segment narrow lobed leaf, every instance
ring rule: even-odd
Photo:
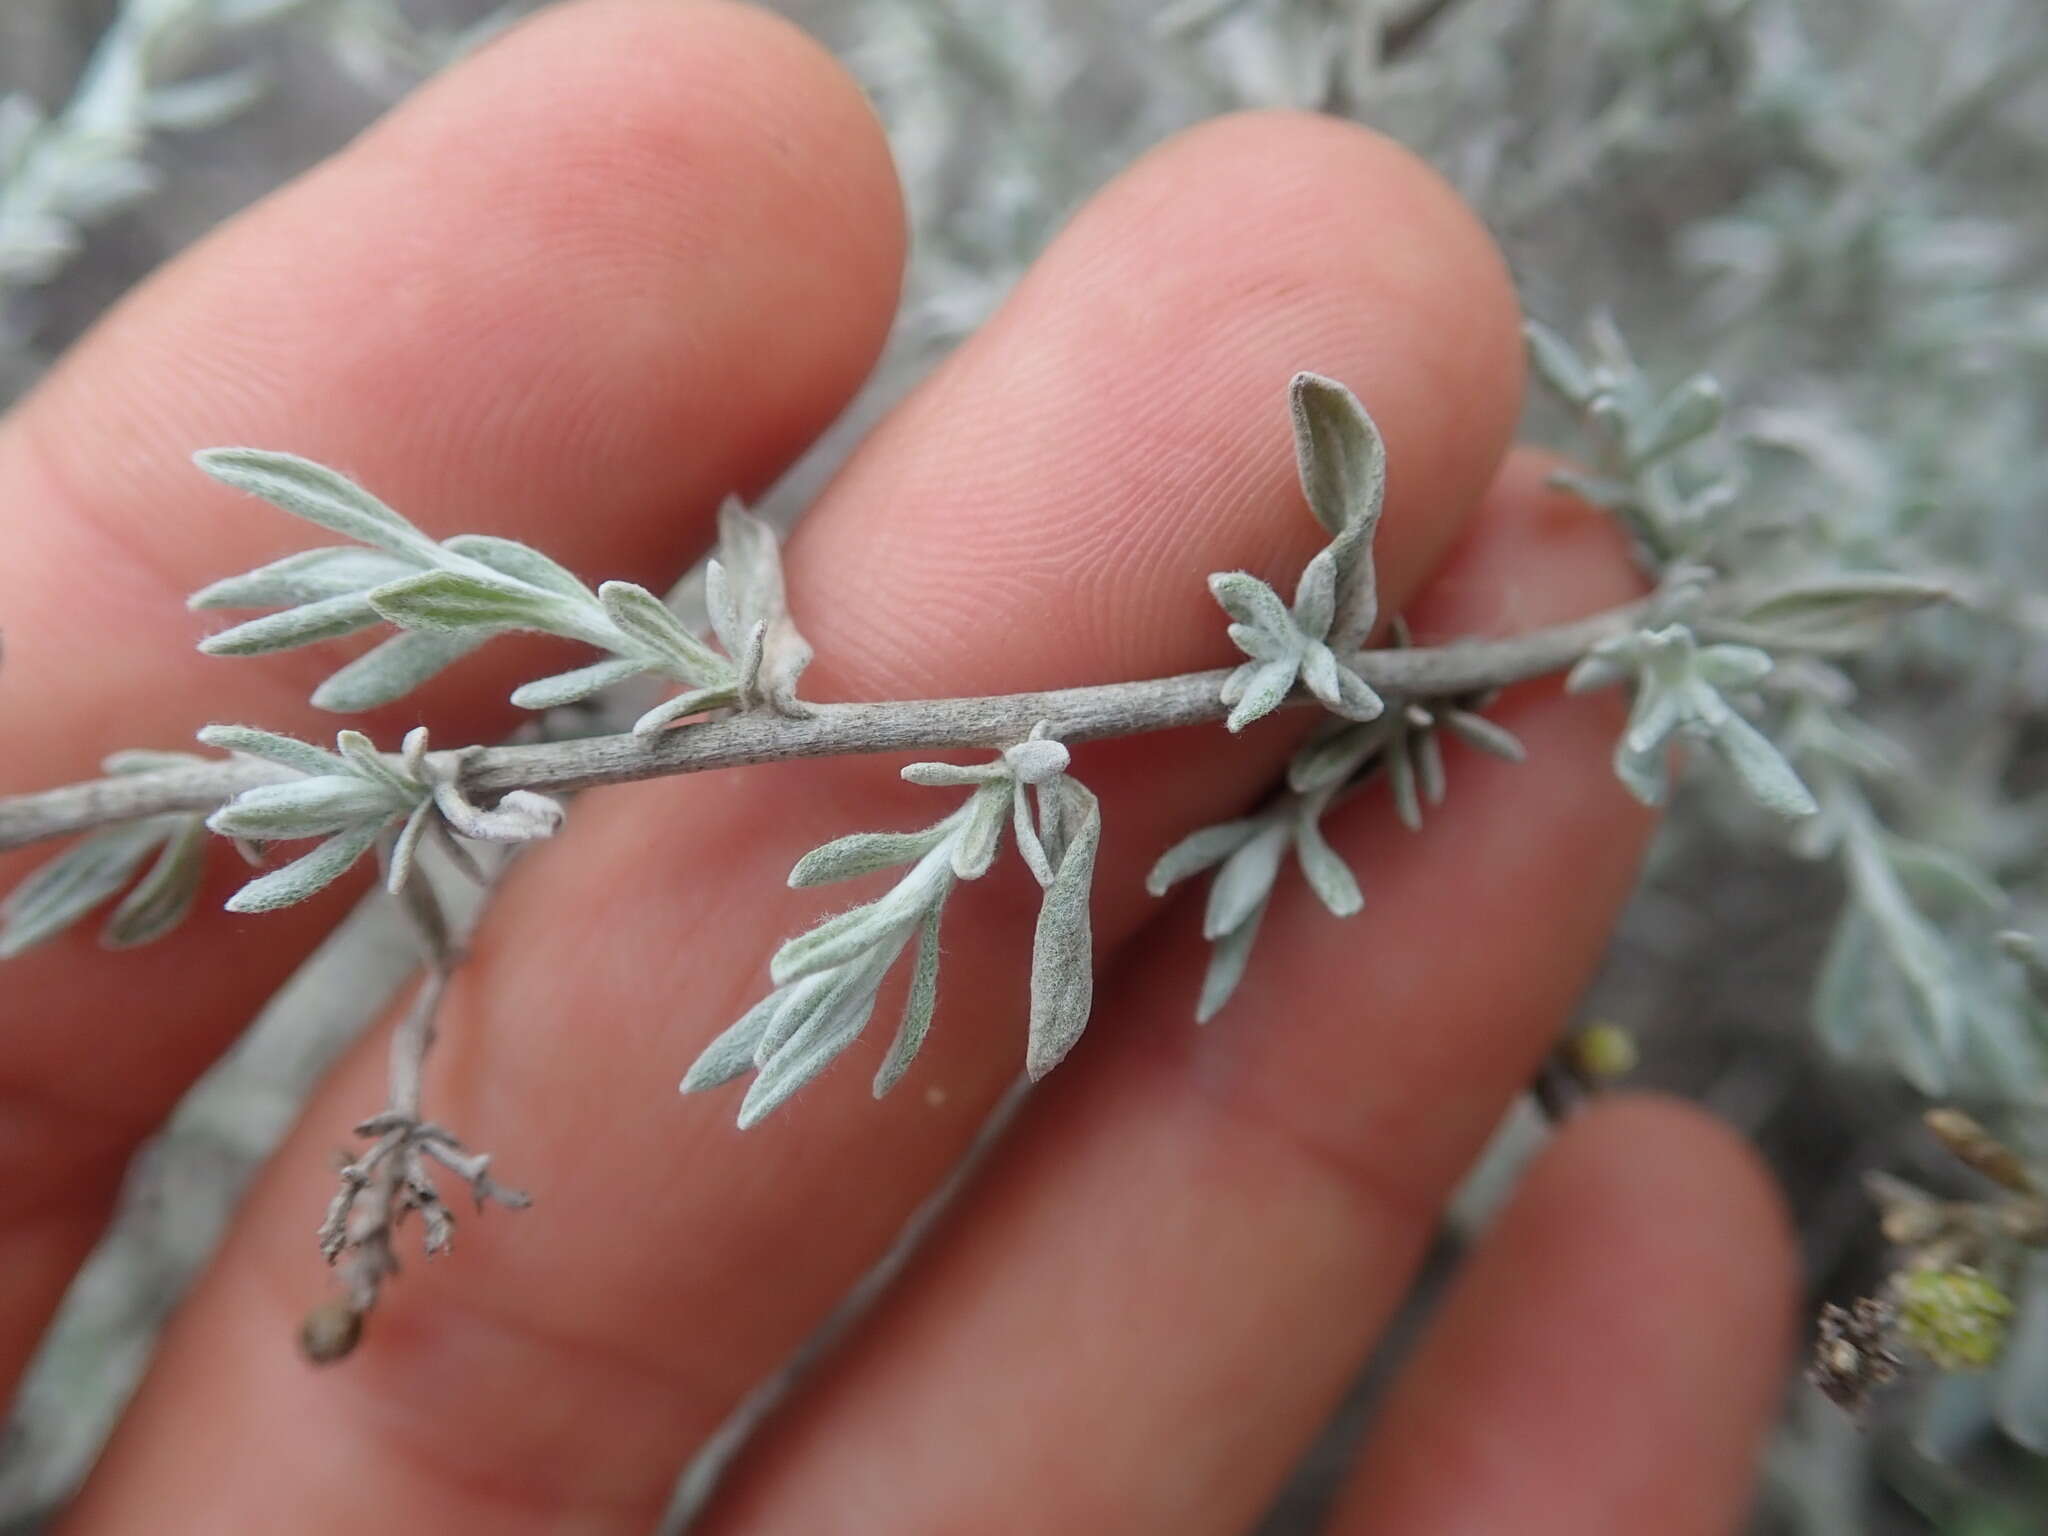
[[[941,955],[939,940],[941,909],[935,906],[921,925],[915,965],[902,1018],[888,1051],[872,1082],[873,1097],[883,1098],[899,1083],[921,1049],[934,1017]]]
[[[305,856],[242,887],[226,904],[227,910],[237,913],[258,913],[276,910],[307,899],[340,878],[372,847],[381,831],[379,824],[349,828],[327,839]]]
[[[118,904],[101,933],[101,943],[110,950],[137,947],[156,941],[178,928],[192,912],[205,872],[208,831],[198,815],[175,818],[180,824],[164,843],[153,866]]]
[[[254,619],[201,639],[197,648],[206,655],[242,657],[273,653],[345,636],[377,624],[382,616],[366,594],[351,594],[310,603]]]
[[[922,830],[902,833],[855,833],[827,843],[804,855],[789,873],[788,884],[793,888],[815,886],[855,878],[915,861],[931,851],[946,834],[946,822]]]
[[[419,572],[420,564],[377,550],[350,545],[298,552],[243,574],[220,580],[191,595],[187,607],[196,610],[296,606],[360,593]]]
[[[310,696],[313,707],[337,713],[360,713],[397,701],[485,643],[490,635],[482,631],[407,630],[393,636],[331,674]]]
[[[1034,935],[1026,1070],[1033,1081],[1041,1079],[1064,1058],[1086,1029],[1092,1006],[1093,968],[1090,898],[1101,824],[1099,799],[1083,786],[1070,780],[1059,791],[1068,797],[1074,831],[1050,885],[1045,890]]]
[[[350,771],[346,762],[338,755],[294,738],[256,728],[234,725],[210,725],[197,732],[197,739],[207,746],[269,761],[310,776],[345,775]]]
[[[202,451],[194,456],[199,467],[219,481],[258,497],[297,517],[416,563],[431,563],[439,556],[436,544],[399,514],[336,471],[291,454],[246,448],[222,448]]]
[[[561,598],[500,576],[452,570],[434,570],[378,588],[368,598],[378,615],[404,629],[457,632],[535,631],[583,639],[587,624],[579,622],[576,606]]]
[[[0,959],[9,959],[62,933],[125,886],[152,852],[172,835],[171,819],[152,818],[107,828],[83,839],[34,871],[0,902]]]
[[[511,702],[518,707],[535,711],[551,709],[578,702],[647,671],[647,666],[638,660],[621,659],[605,661],[533,681],[523,685],[511,694]]]
[[[717,654],[692,635],[665,603],[645,588],[631,582],[606,581],[597,592],[606,614],[622,633],[661,662],[678,680],[704,688],[735,686],[738,677],[732,663]]]
[[[1176,884],[1221,862],[1239,849],[1265,826],[1264,819],[1253,817],[1214,825],[1197,830],[1168,849],[1153,866],[1146,878],[1146,889],[1155,897],[1162,896]]]

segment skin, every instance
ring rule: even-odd
[[[178,744],[211,719],[331,734],[304,696],[343,650],[252,663],[199,658],[184,592],[303,543],[273,512],[212,486],[185,464],[195,447],[252,442],[339,463],[438,535],[474,528],[532,540],[585,574],[662,584],[703,552],[721,494],[762,488],[833,417],[874,361],[895,306],[904,239],[900,195],[874,118],[835,63],[781,21],[713,0],[585,0],[505,38],[146,284],[0,427],[0,610],[9,618],[0,715],[39,727],[0,760],[0,793],[82,778],[113,747]],[[1328,824],[1367,888],[1368,913],[1340,924],[1285,881],[1239,999],[1204,1031],[1188,1022],[1202,958],[1191,897],[1151,903],[1142,871],[1183,830],[1242,811],[1284,762],[1300,720],[1082,747],[1075,771],[1103,797],[1096,1023],[897,1290],[750,1449],[709,1518],[713,1531],[1239,1531],[1258,1515],[1399,1302],[1448,1191],[1570,1011],[1629,886],[1648,826],[1608,774],[1612,701],[1566,700],[1543,682],[1496,706],[1531,749],[1519,767],[1452,750],[1450,801],[1417,839],[1368,793]],[[935,1034],[903,1091],[878,1107],[866,1091],[886,1028],[759,1130],[735,1131],[730,1095],[677,1102],[669,1084],[762,987],[765,954],[834,899],[782,885],[796,856],[842,831],[930,820],[940,793],[895,783],[890,762],[786,764],[600,792],[509,881],[449,1002],[427,1103],[537,1200],[531,1214],[464,1219],[453,1258],[406,1267],[347,1366],[316,1373],[289,1343],[324,1284],[310,1241],[342,1130],[381,1102],[382,1034],[333,1070],[177,1322],[65,1530],[298,1530],[644,1531],[686,1456],[822,1317],[958,1155],[1020,1061],[1033,890],[1014,866],[955,898]],[[1152,676],[1231,660],[1203,575],[1237,566],[1289,583],[1318,540],[1294,484],[1283,389],[1304,366],[1345,380],[1382,423],[1394,467],[1380,549],[1384,595],[1429,640],[1558,622],[1629,597],[1630,566],[1599,518],[1544,488],[1544,464],[1508,447],[1521,396],[1516,306],[1498,254],[1450,192],[1399,148],[1348,124],[1276,114],[1216,121],[1157,148],[1079,214],[991,323],[869,435],[789,547],[791,602],[820,656],[806,689],[820,699],[984,693]],[[1730,1530],[1777,1383],[1792,1291],[1790,1241],[1769,1183],[1736,1139],[1683,1105],[1633,1098],[1592,1110],[1556,1139],[1484,1245],[1396,1387],[1333,1528],[1361,1532]],[[98,1230],[126,1160],[361,886],[279,915],[202,914],[163,947],[103,956],[85,933],[15,963],[0,1090],[0,1368],[14,1376]],[[370,723],[380,741],[424,720],[444,745],[508,729],[508,687],[571,658],[502,643]]]

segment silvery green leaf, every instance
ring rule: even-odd
[[[1412,741],[1418,784],[1424,798],[1430,805],[1441,806],[1446,794],[1446,775],[1440,740],[1434,730],[1416,733]]]
[[[166,936],[190,916],[205,872],[207,832],[200,816],[175,817],[177,827],[164,843],[153,866],[118,904],[101,933],[101,944],[114,949],[138,947]]]
[[[791,870],[787,881],[791,888],[808,887],[855,878],[917,860],[932,850],[947,834],[946,822],[919,831],[902,833],[857,833],[834,840],[807,853]]]
[[[325,835],[375,820],[381,821],[406,805],[386,787],[350,774],[301,778],[283,783],[256,786],[241,793],[207,818],[208,827],[223,836],[272,841]]]
[[[1062,742],[1045,737],[1036,736],[1004,750],[1003,761],[1010,775],[1023,785],[1041,785],[1066,772],[1070,763],[1070,753]]]
[[[1646,755],[1659,749],[1687,719],[1686,703],[1696,695],[1669,686],[1646,674],[1638,684],[1629,719],[1624,730],[1623,741],[1630,752],[1637,755]],[[1725,709],[1716,713],[1725,716]]]
[[[1400,820],[1410,831],[1421,831],[1422,813],[1414,751],[1414,733],[1408,733],[1396,741],[1392,749],[1385,754],[1384,764],[1395,809]]]
[[[754,1126],[806,1084],[861,1033],[872,1014],[880,980],[897,955],[900,946],[879,951],[837,972],[817,1003],[787,1040],[762,1064],[741,1105],[738,1122],[743,1130]]]
[[[1296,677],[1297,665],[1294,661],[1260,663],[1225,722],[1231,733],[1240,732],[1266,715],[1283,703],[1291,691]]]
[[[1346,719],[1362,723],[1377,719],[1385,710],[1384,700],[1349,667],[1337,661],[1326,645],[1316,642],[1303,651],[1302,681],[1330,711]]]
[[[355,730],[342,730],[337,735],[337,752],[362,779],[382,785],[401,801],[413,804],[427,795],[425,786],[408,779],[389,763],[365,734]]]
[[[1942,583],[1908,575],[1883,572],[1848,572],[1794,583],[1759,600],[1741,615],[1744,622],[1766,628],[1787,638],[1840,639],[1852,644],[1864,640],[1875,626],[1928,605],[1954,598],[1953,590]]]
[[[500,576],[453,570],[435,570],[389,584],[368,594],[376,613],[400,628],[456,632],[524,630],[581,637],[587,626],[576,606],[565,599]]]
[[[1034,938],[1026,1072],[1037,1082],[1066,1056],[1085,1028],[1091,1012],[1093,982],[1090,895],[1101,826],[1099,799],[1082,785],[1068,780],[1058,791],[1069,798],[1074,830],[1051,882],[1044,892]]]
[[[1590,371],[1579,357],[1575,349],[1556,332],[1536,322],[1530,321],[1524,324],[1524,336],[1530,360],[1540,380],[1572,406],[1583,408],[1596,392],[1597,388]]]
[[[704,593],[705,605],[712,622],[713,632],[730,655],[736,655],[747,643],[750,631],[741,617],[730,579],[721,561],[714,558],[706,562],[704,574]]]
[[[1308,562],[1299,579],[1291,615],[1294,628],[1305,637],[1319,641],[1328,635],[1335,616],[1337,589],[1337,555],[1335,546],[1328,546]]]
[[[112,775],[126,775],[197,766],[209,761],[195,754],[147,749],[125,749],[109,754],[100,761],[103,772]]]
[[[438,557],[438,546],[403,517],[337,472],[294,455],[246,448],[220,448],[196,453],[195,462],[208,474],[230,486],[256,496],[285,511],[317,525],[414,562],[433,563]]]
[[[792,984],[779,988],[772,996],[778,1000],[753,1048],[753,1063],[756,1068],[763,1067],[801,1031],[830,1000],[845,979],[846,967],[833,966],[800,978]]]
[[[1884,852],[1904,887],[1921,902],[1937,910],[1984,916],[2000,915],[2010,906],[2004,892],[1983,872],[1960,857],[1939,848],[1902,839],[1885,838]]]
[[[467,839],[497,844],[521,844],[551,838],[563,823],[566,813],[560,802],[540,793],[517,788],[505,793],[490,808],[480,808],[470,803],[452,777],[436,780],[432,796],[446,826]]]
[[[1853,902],[1845,909],[1832,934],[1816,978],[1811,1004],[1817,1036],[1824,1046],[1846,1060],[1854,1058],[1869,1032],[1871,1015],[1867,1002],[1869,976],[1881,959],[1876,950],[1876,934],[1867,916]]]
[[[2027,1258],[2017,1311],[1999,1364],[1994,1389],[1994,1404],[1999,1426],[2014,1442],[2038,1456],[2048,1454],[2048,1255],[2036,1252]]]
[[[310,776],[345,775],[350,771],[346,762],[336,754],[293,738],[255,728],[233,725],[210,725],[197,732],[197,739],[207,746],[269,761]]]
[[[632,734],[643,739],[655,736],[675,722],[694,715],[729,706],[736,701],[736,692],[731,686],[692,689],[662,702],[638,717],[631,728]]]
[[[1299,476],[1311,510],[1334,538],[1329,550],[1334,576],[1334,617],[1318,638],[1326,638],[1334,650],[1344,655],[1364,645],[1377,620],[1378,602],[1374,541],[1384,502],[1387,454],[1380,433],[1361,403],[1344,386],[1312,374],[1297,374],[1291,390]]]
[[[1209,826],[1190,834],[1165,852],[1147,874],[1146,887],[1153,896],[1162,896],[1174,885],[1223,861],[1241,848],[1267,824],[1264,818],[1253,817]]]
[[[1516,736],[1490,719],[1474,712],[1449,707],[1438,713],[1442,726],[1474,748],[1511,762],[1519,763],[1525,760],[1527,752]]]
[[[767,624],[758,622],[745,637],[744,644],[736,654],[737,672],[737,692],[743,699],[753,700],[760,693],[760,676],[766,657]]]
[[[707,568],[707,592],[716,625],[721,618],[727,627],[718,632],[733,654],[759,644],[758,690],[784,710],[794,703],[796,683],[813,658],[813,651],[796,627],[788,611],[779,542],[773,528],[747,510],[734,498],[721,507],[719,553],[716,561],[718,596],[711,594],[711,570]]]
[[[738,677],[732,664],[700,642],[659,598],[645,588],[631,582],[607,581],[601,585],[597,593],[607,615],[620,631],[657,658],[680,680],[703,687],[734,687]]]
[[[485,643],[489,636],[485,631],[406,630],[396,634],[333,673],[314,691],[310,702],[317,708],[338,713],[356,713],[375,709],[403,697]]]
[[[150,128],[171,131],[194,131],[218,125],[248,109],[265,93],[266,81],[256,69],[239,69],[152,88],[142,102],[142,116]]]
[[[1029,790],[1020,780],[1012,784],[1011,806],[1012,834],[1020,856],[1041,888],[1048,886],[1053,877],[1056,862],[1048,853],[1033,819]],[[1052,791],[1041,793],[1041,797],[1057,805],[1057,785]]]
[[[152,166],[134,155],[111,153],[115,145],[101,140],[99,158],[82,157],[68,168],[64,199],[66,217],[75,224],[107,217],[154,193],[162,184],[161,176]]]
[[[909,783],[929,787],[950,787],[983,785],[1008,777],[1008,769],[1002,762],[965,765],[930,762],[910,764],[900,770],[900,777]]]
[[[1291,760],[1288,773],[1289,787],[1298,793],[1308,793],[1344,782],[1385,746],[1399,722],[1394,716],[1384,714],[1363,725],[1326,724]]]
[[[39,105],[26,93],[14,92],[0,96],[0,167],[12,171],[18,158],[25,152],[46,121],[45,115]]]
[[[1287,823],[1277,818],[1267,817],[1255,835],[1224,861],[1211,885],[1203,923],[1203,937],[1213,941],[1241,926],[1254,909],[1263,905],[1272,890],[1290,837]]]
[[[1064,793],[1065,780],[1055,780],[1036,787],[1037,818],[1036,837],[1048,870],[1058,869],[1070,836],[1076,829],[1069,824],[1072,819],[1071,812],[1077,803]]]
[[[359,593],[418,572],[421,564],[378,550],[354,546],[336,546],[299,552],[238,576],[228,577],[199,590],[187,600],[192,610],[295,606]]]
[[[1995,945],[2001,953],[2022,967],[2030,980],[2038,985],[2048,985],[2048,949],[2032,934],[2016,930],[2006,930],[1995,935]]]
[[[1626,481],[1561,469],[1546,475],[1546,484],[1576,497],[1592,506],[1606,508],[1624,507],[1633,503],[1636,496],[1634,488]]]
[[[926,1039],[934,1014],[941,952],[938,940],[941,911],[935,907],[920,927],[916,961],[901,1020],[890,1047],[872,1082],[873,1097],[882,1098],[900,1082]]]
[[[1333,711],[1341,700],[1338,665],[1328,646],[1315,640],[1304,647],[1299,658],[1299,673],[1302,684],[1320,701]]]
[[[1327,378],[1306,371],[1295,376],[1290,389],[1299,476],[1310,510],[1332,536],[1378,520],[1384,495],[1386,459],[1383,441],[1370,417],[1348,387]]]
[[[1673,390],[1631,435],[1630,458],[1637,463],[1646,463],[1664,457],[1713,431],[1720,424],[1726,403],[1719,385],[1707,375],[1695,375]]]
[[[952,882],[950,840],[933,848],[889,891],[875,901],[831,917],[781,946],[771,964],[771,974],[778,985],[842,964],[867,949],[891,942],[922,916],[932,902],[942,899]]]
[[[1765,651],[1748,645],[1717,644],[1700,649],[1694,664],[1699,677],[1718,689],[1743,689],[1752,687],[1771,673],[1775,665],[1773,658]]]
[[[1284,660],[1293,657],[1301,649],[1299,637],[1294,635],[1278,636],[1255,626],[1234,622],[1227,626],[1227,635],[1235,646],[1256,661]],[[1231,698],[1225,702],[1236,702]]]
[[[952,838],[951,865],[954,875],[963,880],[977,879],[987,872],[999,850],[1001,834],[1012,797],[1007,787],[999,783],[990,783],[979,788],[970,802],[964,823]]]
[[[722,1085],[755,1068],[755,1048],[785,997],[783,991],[774,991],[756,1004],[712,1041],[699,1055],[680,1083],[680,1091],[686,1093],[701,1091]]]
[[[1246,917],[1240,925],[1214,942],[1197,1004],[1196,1019],[1199,1025],[1209,1023],[1230,999],[1243,978],[1267,905],[1261,901]]]
[[[1239,703],[1263,664],[1257,660],[1240,666],[1228,675],[1219,690],[1219,701],[1227,708]],[[1294,655],[1294,649],[1291,645],[1283,649],[1284,655]],[[1232,625],[1233,630],[1243,627]]]
[[[1716,729],[1713,740],[1752,796],[1768,809],[1787,818],[1813,815],[1819,809],[1814,797],[1776,748],[1758,730],[1733,712]]]
[[[1669,789],[1667,746],[1661,740],[1646,751],[1638,751],[1631,746],[1629,737],[1625,734],[1616,747],[1613,764],[1617,777],[1636,799],[1644,805],[1655,807],[1663,804]]]
[[[531,710],[546,710],[575,703],[645,672],[646,665],[636,660],[608,660],[524,684],[511,695],[511,702],[518,707]]]
[[[1340,918],[1355,915],[1363,906],[1362,894],[1350,869],[1329,845],[1320,827],[1320,819],[1328,805],[1328,794],[1306,803],[1297,814],[1294,833],[1297,858],[1308,884],[1329,911]]]
[[[521,542],[489,535],[460,534],[443,541],[443,548],[484,565],[498,574],[580,605],[595,605],[596,597],[576,575],[542,552]]]
[[[340,878],[365,853],[369,851],[382,831],[381,825],[360,825],[337,833],[299,859],[244,886],[225,904],[228,911],[247,914],[267,912],[303,901]]]
[[[415,806],[392,845],[387,867],[385,885],[390,893],[396,895],[402,892],[410,882],[419,844],[438,814],[438,809],[430,798]]]
[[[1213,573],[1208,579],[1208,586],[1217,601],[1234,620],[1278,637],[1292,637],[1296,632],[1293,619],[1286,605],[1268,584],[1243,571]]]
[[[378,623],[381,614],[366,594],[351,594],[308,603],[248,621],[203,638],[197,649],[211,656],[252,656],[295,648],[345,636]]]
[[[0,903],[0,959],[11,958],[59,934],[116,893],[132,879],[144,859],[165,840],[170,830],[162,819],[152,818],[107,828],[89,836],[35,870]]]
[[[1567,676],[1564,686],[1567,693],[1584,694],[1618,683],[1628,678],[1634,670],[1632,663],[1622,654],[1618,654],[1603,643],[1575,664]]]

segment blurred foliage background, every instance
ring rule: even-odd
[[[783,0],[867,82],[890,129],[916,224],[907,304],[884,366],[858,406],[775,497],[792,517],[860,429],[985,316],[1080,200],[1165,134],[1221,111],[1279,104],[1344,114],[1396,136],[1435,163],[1479,209],[1507,251],[1529,313],[1571,336],[1609,315],[1654,379],[1713,372],[1731,403],[1721,451],[1754,515],[1821,529],[1833,550],[1939,572],[1966,601],[1900,627],[1852,671],[1888,766],[1881,791],[1906,917],[1879,891],[1758,836],[1755,815],[1708,786],[1683,791],[1584,1018],[1618,1022],[1641,1043],[1639,1079],[1701,1099],[1765,1149],[1795,1202],[1814,1302],[1871,1291],[1889,1265],[1863,1175],[1884,1168],[1948,1196],[1981,1194],[1919,1126],[1932,1095],[1964,1102],[2029,1156],[2044,1153],[2043,1009],[1989,933],[2048,931],[2048,8],[2032,0],[1036,0]],[[224,217],[320,157],[510,14],[453,0],[0,0],[0,402],[13,396],[130,284]],[[366,908],[277,1003],[137,1164],[121,1219],[67,1305],[0,1458],[0,1519],[31,1530],[80,1474],[146,1358],[151,1339],[311,1079],[402,979],[411,948],[379,909]],[[1758,1497],[1757,1530],[1811,1536],[1872,1532],[2016,1533],[2048,1529],[2048,1281],[2022,1287],[2008,1358],[1986,1374],[1909,1380],[1858,1427],[1794,1379]],[[1272,1535],[1311,1530],[1331,1473],[1366,1421],[1380,1361],[1268,1521]],[[1411,1325],[1534,1130],[1518,1113],[1451,1223],[1405,1321]],[[1996,900],[1979,918],[1936,896],[1915,849]],[[1569,423],[1537,402],[1529,432],[1571,448]]]

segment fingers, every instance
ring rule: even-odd
[[[1540,1159],[1405,1369],[1331,1526],[1332,1536],[1470,1536],[1512,1530],[1520,1536],[1726,1536],[1740,1527],[1752,1480],[1754,1455],[1780,1385],[1794,1293],[1794,1257],[1779,1199],[1749,1149],[1710,1119],[1674,1103],[1632,1098],[1597,1107],[1569,1126]]]
[[[0,771],[9,792],[89,776],[111,748],[188,746],[201,723],[227,719],[317,735],[345,722],[305,703],[312,682],[341,659],[333,647],[250,662],[201,657],[192,646],[219,619],[185,613],[184,595],[205,582],[321,540],[317,532],[211,484],[188,463],[195,448],[244,443],[294,450],[344,467],[437,534],[481,530],[534,540],[583,574],[665,583],[699,551],[720,497],[764,484],[840,408],[880,346],[894,304],[902,225],[886,147],[860,95],[825,54],[782,23],[733,6],[604,1],[550,13],[455,72],[348,151],[195,250],[122,307],[0,431],[0,614],[8,632],[0,711],[11,723]],[[102,1214],[127,1153],[315,943],[345,893],[262,920],[226,918],[219,904],[245,873],[227,853],[189,926],[165,945],[114,955],[95,951],[90,927],[7,965],[8,1023],[0,1152],[15,1175],[0,1201],[0,1379],[13,1369]],[[510,687],[546,670],[546,656],[515,642],[490,647],[372,725],[385,745],[423,718],[445,745],[489,739],[511,727]],[[0,860],[1,887],[41,853]]]
[[[677,1462],[821,1318],[953,1160],[1020,1063],[1035,891],[1017,869],[967,888],[948,905],[938,1020],[899,1096],[877,1106],[868,1092],[887,1022],[766,1126],[734,1131],[737,1092],[677,1103],[669,1087],[700,1048],[759,995],[774,942],[847,896],[786,891],[782,878],[804,850],[853,829],[920,826],[952,809],[953,797],[896,783],[891,762],[807,762],[608,791],[579,805],[571,834],[522,865],[459,981],[428,1102],[537,1200],[529,1215],[465,1224],[454,1263],[412,1270],[379,1307],[364,1347],[342,1372],[310,1379],[285,1346],[313,1286],[306,1222],[326,1201],[323,1151],[382,1094],[375,1049],[344,1068],[248,1208],[246,1228],[166,1346],[160,1369],[86,1505],[89,1528],[170,1496],[230,1527],[294,1487],[339,1525],[394,1506],[454,1524],[516,1519],[639,1530],[666,1494]],[[879,430],[801,528],[789,554],[793,609],[820,651],[818,696],[881,698],[972,693],[1141,676],[1222,663],[1229,650],[1202,579],[1233,564],[1288,578],[1318,541],[1295,484],[1284,397],[1291,372],[1310,365],[1351,382],[1385,425],[1394,465],[1381,571],[1393,603],[1411,591],[1480,491],[1516,411],[1518,348],[1511,297],[1488,242],[1435,177],[1374,136],[1317,119],[1228,120],[1169,144],[1108,191],[1065,232],[998,318]],[[1283,731],[1239,742],[1214,729],[1081,751],[1076,770],[1106,804],[1094,919],[1103,951],[1145,916],[1141,872],[1165,840],[1253,795],[1284,752]],[[305,1430],[272,1432],[278,1455],[254,1466],[243,1449],[258,1416]]]
[[[941,1235],[820,1383],[743,1465],[714,1531],[816,1530],[833,1507],[858,1507],[872,1529],[941,1530],[964,1508],[985,1512],[976,1529],[1237,1532],[1252,1523],[1354,1373],[1403,1292],[1447,1190],[1536,1062],[1589,974],[1632,877],[1646,822],[1606,767],[1617,722],[1606,702],[1564,698],[1553,680],[1511,691],[1491,713],[1526,742],[1525,764],[1454,753],[1448,801],[1417,836],[1398,825],[1384,790],[1369,791],[1325,823],[1366,890],[1365,912],[1348,922],[1330,918],[1292,875],[1281,881],[1237,999],[1206,1029],[1189,1022],[1204,957],[1188,900],[1159,920],[1101,992],[1101,1026],[1035,1100],[953,1229]],[[1428,640],[1564,620],[1626,599],[1634,577],[1607,521],[1541,488],[1542,464],[1517,458],[1463,546],[1411,613]]]

